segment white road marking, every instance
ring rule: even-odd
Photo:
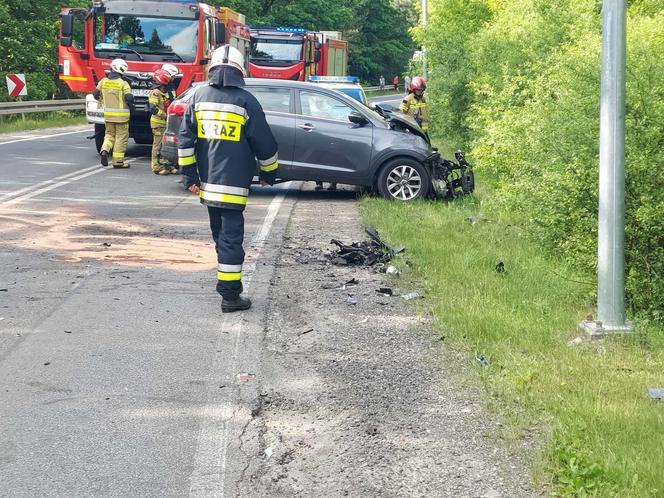
[[[0,145],[15,143],[19,142],[35,140],[44,139],[61,136],[75,134],[79,133],[90,132],[90,129],[85,129],[83,130],[73,131],[54,134],[48,135],[39,135],[33,136],[29,138],[23,138],[14,140],[4,141],[0,141]]]
[[[212,393],[208,392],[208,400],[202,419],[198,437],[193,470],[190,480],[190,497],[224,497],[225,480],[227,468],[228,441],[234,420],[233,416],[234,410],[229,410],[234,403],[232,399],[227,399],[225,404],[214,404],[210,399]],[[245,260],[243,275],[243,288],[248,291],[262,250],[287,192],[278,194],[269,205],[263,223],[252,239]],[[232,376],[237,375],[238,354],[242,336],[243,317],[244,312],[222,315],[220,330],[226,333],[218,335],[218,345],[224,338],[233,337],[233,345],[232,356],[225,365]],[[290,182],[285,184],[285,188],[290,188]],[[229,389],[229,396],[233,390]]]
[[[105,168],[98,164],[91,166],[57,177],[53,179],[44,181],[34,185],[12,192],[0,196],[0,206],[8,206],[16,204],[41,194],[79,180],[111,169],[110,167]],[[128,163],[135,162],[136,158],[125,161]]]

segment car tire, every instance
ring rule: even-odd
[[[101,124],[94,124],[94,133],[95,145],[98,153],[101,153],[101,149],[104,141],[105,131],[105,125]]]
[[[431,189],[431,181],[429,173],[421,163],[413,159],[407,158],[397,158],[387,162],[380,172],[377,179],[376,187],[380,195],[389,200],[395,200],[403,202],[409,202],[418,199],[427,198]]]

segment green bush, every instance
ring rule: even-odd
[[[438,132],[453,136],[457,130],[472,143],[471,155],[479,168],[497,181],[491,202],[517,214],[542,246],[565,258],[592,277],[596,266],[599,141],[599,92],[601,29],[601,2],[568,0],[554,3],[543,0],[485,1],[433,0],[432,28],[417,34],[429,48],[431,72],[430,91]],[[628,23],[626,186],[626,282],[628,302],[633,311],[664,319],[664,190],[664,155],[662,151],[664,112],[664,6],[651,0],[632,2]]]

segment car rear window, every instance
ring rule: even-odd
[[[244,88],[255,96],[265,111],[281,112],[286,113],[290,112],[290,105],[291,91],[287,88],[252,87],[246,87]]]

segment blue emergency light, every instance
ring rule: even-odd
[[[282,32],[301,33],[305,33],[307,29],[302,28],[284,27],[278,27],[277,26],[276,31]]]
[[[338,83],[346,83],[359,84],[359,77],[355,76],[309,76],[309,81],[312,82]]]

